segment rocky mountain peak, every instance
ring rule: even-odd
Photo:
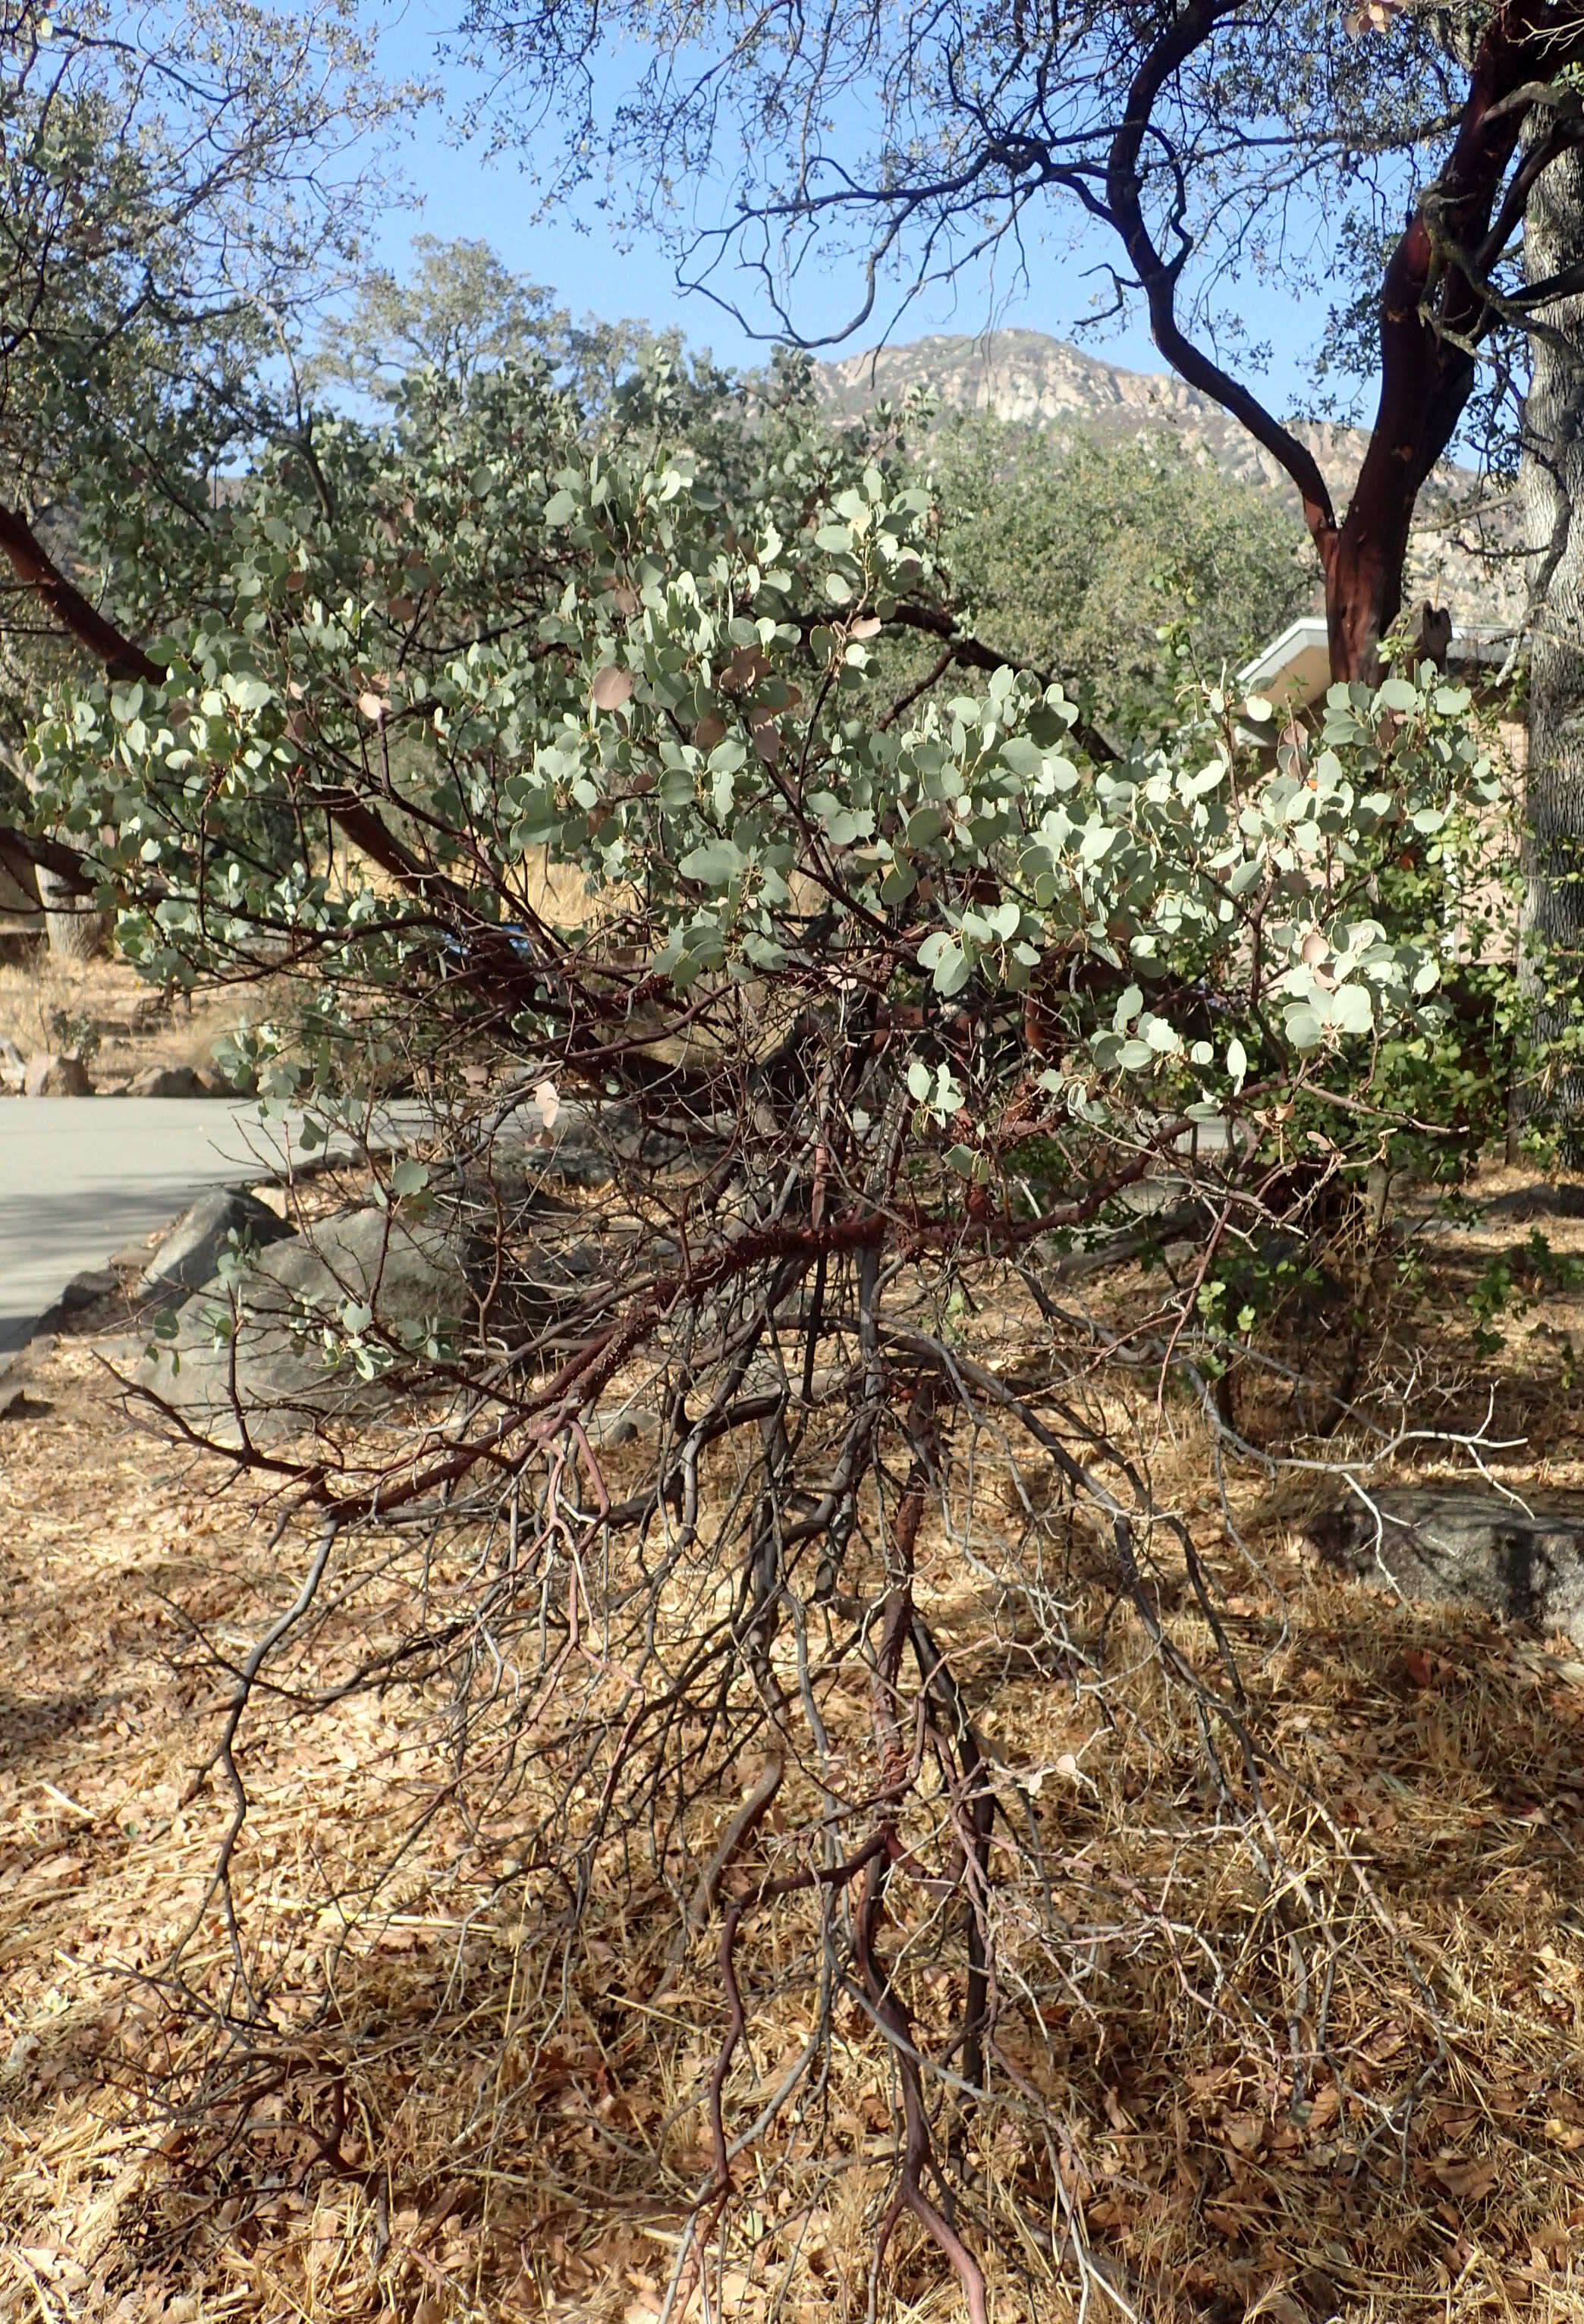
[[[936,334],[816,365],[816,386],[828,410],[853,416],[881,400],[900,403],[915,387],[927,390],[943,412],[975,412],[1050,433],[1055,448],[1064,449],[1079,438],[1108,444],[1163,438],[1181,455],[1284,500],[1298,516],[1299,496],[1278,462],[1218,405],[1172,373],[1131,371],[1034,329],[1005,328],[977,336]],[[1523,605],[1522,532],[1515,495],[1452,462],[1442,462],[1422,493],[1409,552],[1406,596],[1445,604],[1459,622],[1516,622]],[[1347,505],[1368,443],[1367,430],[1320,419],[1287,422],[1315,454],[1339,507]]]

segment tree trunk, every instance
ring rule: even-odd
[[[106,932],[105,915],[88,907],[60,876],[42,866],[34,867],[51,954],[56,958],[80,963],[94,957],[103,946]]]
[[[107,930],[106,916],[93,909],[81,892],[82,881],[73,882],[67,870],[77,853],[65,845],[57,851],[64,859],[59,871],[31,858],[23,844],[20,861],[10,847],[0,848],[0,889],[21,877],[32,884],[51,955],[78,963],[92,957],[102,948]],[[9,743],[0,739],[0,770],[20,795],[28,789],[27,774]],[[6,878],[6,857],[10,857],[10,881]]]
[[[1382,676],[1379,646],[1401,607],[1403,573],[1413,503],[1404,493],[1399,504],[1383,506],[1366,491],[1369,480],[1363,476],[1344,521],[1336,533],[1325,573],[1327,614],[1332,678],[1377,684]]]
[[[1522,491],[1530,566],[1533,623],[1524,906],[1524,982],[1535,1006],[1539,1051],[1534,1075],[1519,1101],[1525,1117],[1547,1117],[1561,1128],[1572,1160],[1584,1149],[1584,1050],[1568,1047],[1565,1030],[1584,964],[1584,297],[1549,303],[1541,317],[1552,337],[1534,336],[1523,435]],[[1541,281],[1584,256],[1584,161],[1576,152],[1552,164],[1530,193],[1525,219],[1525,264],[1530,281]]]

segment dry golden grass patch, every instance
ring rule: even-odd
[[[211,991],[171,999],[149,987],[123,960],[107,957],[79,963],[56,958],[36,945],[22,958],[0,959],[0,1032],[28,1057],[42,1052],[86,1050],[96,1089],[112,1093],[148,1067],[190,1066],[212,1073],[214,1045],[245,1016],[256,1021],[269,1013],[270,994],[266,985],[245,996]]]

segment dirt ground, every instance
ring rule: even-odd
[[[239,1001],[236,994],[201,994],[190,1002],[168,997],[144,983],[124,961],[104,958],[79,964],[55,959],[42,946],[12,947],[14,957],[0,957],[0,1038],[11,1041],[25,1059],[40,1053],[73,1052],[82,1055],[95,1089],[107,1094],[123,1087],[147,1067],[188,1066],[212,1073],[214,1044],[245,1015],[256,1020],[267,1012],[267,1002],[259,996]]]
[[[290,1667],[252,1727],[245,1858],[250,1972],[295,2046],[290,2079],[249,2100],[278,2133],[227,2155],[166,2109],[185,2089],[160,1967],[202,1908],[228,1801],[210,1758],[238,1659],[288,1600],[311,1544],[208,1463],[133,1425],[91,1329],[36,1351],[0,1432],[0,2319],[519,2318],[644,2324],[658,2317],[705,2136],[696,2099],[721,2032],[708,1944],[671,1993],[658,1980],[662,1923],[615,1897],[595,1903],[599,1983],[546,2003],[509,1836],[474,1831],[445,1809],[443,1734],[376,1693],[309,1706],[310,1673]],[[1237,1521],[1263,1563],[1227,1607],[1278,1747],[1325,1802],[1357,1873],[1337,1954],[1333,2046],[1348,2068],[1294,2104],[1236,1980],[1201,2007],[1190,1936],[1234,1925],[1237,1881],[1222,1854],[1196,1890],[1150,1908],[1189,1948],[1116,1959],[1064,2030],[1070,2139],[1061,2172],[1130,2309],[1015,2239],[989,2273],[996,2321],[1113,2317],[1318,2319],[1584,2319],[1584,1670],[1577,1646],[1511,1635],[1477,1614],[1408,1605],[1320,1570],[1286,1496],[1251,1475],[1233,1482]],[[1394,1329],[1433,1356],[1440,1418],[1519,1440],[1490,1461],[1516,1487],[1584,1483],[1584,1427],[1571,1353],[1584,1340],[1584,1221],[1512,1173],[1482,1182],[1483,1222],[1438,1224],[1401,1280]],[[783,2304],[773,2275],[727,2275],[710,2317],[864,2316],[868,2249],[895,2148],[888,2089],[858,2040],[829,2097],[829,2166],[810,2194]],[[1064,1846],[1108,1851],[1108,1877],[1145,1881],[1152,1854],[1136,1811],[1144,1764],[1088,1702],[1017,1668],[986,1681],[981,1717],[1004,1755],[1067,1787]],[[947,2319],[963,2311],[938,2255],[902,2236],[878,2297],[882,2319]],[[767,2081],[801,2032],[763,1954],[750,2032]],[[1201,1446],[1183,1426],[1174,1451],[1180,1506],[1211,1555],[1219,1523]],[[439,1802],[422,1836],[374,1894],[373,1871],[419,1801]],[[1369,2136],[1370,2100],[1407,2090],[1413,2101],[1387,2147]],[[960,1587],[941,1551],[929,1585],[942,1604]],[[224,1954],[212,1914],[195,1941]]]

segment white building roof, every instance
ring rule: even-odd
[[[1309,707],[1321,701],[1331,681],[1327,623],[1323,615],[1304,615],[1294,621],[1237,672],[1238,684],[1247,691],[1270,698],[1279,707]],[[1453,624],[1449,659],[1452,663],[1499,665],[1505,659],[1513,632],[1496,624]]]

